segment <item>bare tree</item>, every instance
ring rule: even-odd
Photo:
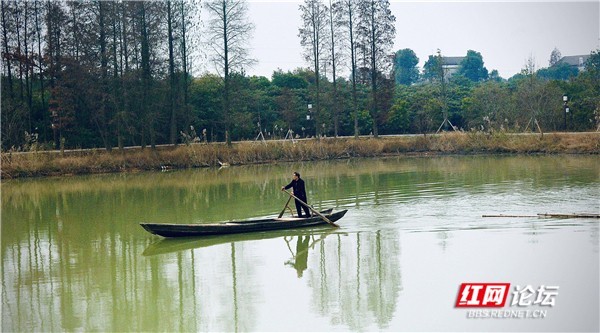
[[[395,35],[395,16],[391,13],[389,0],[362,0],[359,5],[360,20],[358,31],[360,42],[364,48],[363,60],[367,66],[370,75],[371,87],[371,103],[370,112],[373,119],[373,135],[378,138],[378,124],[381,120],[380,109],[378,98],[379,80],[385,75],[390,72],[392,63],[391,49]]]
[[[182,85],[183,97],[184,115],[183,120],[184,124],[183,128],[187,129],[191,124],[191,119],[189,109],[189,105],[190,101],[189,96],[189,89],[191,82],[190,77],[191,55],[197,47],[193,42],[194,32],[197,31],[198,24],[200,21],[200,0],[180,0],[178,7],[180,22],[180,46],[182,73]]]
[[[561,53],[559,49],[555,47],[551,53],[549,61],[549,66],[551,67],[558,63],[561,59],[562,57]]]
[[[176,108],[175,103],[177,90],[176,87],[175,68],[174,49],[174,13],[175,9],[172,8],[171,1],[167,0],[167,15],[168,39],[169,61],[169,102],[168,102],[170,114],[170,143],[176,145],[177,143],[177,127]]]
[[[552,121],[552,111],[561,109],[562,98],[561,93],[556,86],[539,79],[536,69],[536,61],[531,55],[528,59],[524,69],[522,69],[521,74],[526,77],[518,83],[515,93],[516,101],[519,110],[523,110],[525,117],[522,121],[527,121],[525,128],[526,132],[530,125],[533,130],[535,126],[542,137],[544,133],[540,121],[546,126],[550,125]]]
[[[319,130],[318,121],[321,117],[320,104],[320,69],[324,60],[327,51],[328,35],[328,10],[321,0],[305,0],[304,4],[301,4],[299,8],[301,13],[302,25],[299,29],[299,36],[301,40],[301,44],[304,48],[304,56],[306,60],[312,64],[312,68],[314,72],[315,78],[315,135],[318,136]]]
[[[350,63],[352,87],[352,94],[354,126],[354,135],[357,139],[359,135],[358,116],[357,91],[356,83],[357,81],[357,57],[356,53],[357,45],[356,34],[358,18],[358,0],[339,0],[336,4],[335,9],[340,20],[340,26],[346,31],[346,50],[349,50],[350,56]]]
[[[342,0],[329,0],[329,23],[330,41],[329,45],[331,68],[332,66],[333,100],[332,106],[334,125],[334,136],[338,137],[340,105],[337,86],[337,68],[343,54],[341,51],[341,43],[337,43],[337,40],[340,36],[342,31],[345,26],[342,17],[342,13],[339,7],[343,6]]]
[[[230,90],[232,73],[236,71],[243,71],[245,67],[251,66],[255,61],[250,58],[247,44],[254,29],[254,25],[248,21],[247,12],[247,4],[245,0],[213,0],[206,3],[206,7],[210,16],[208,24],[207,36],[212,53],[212,60],[223,79],[223,114],[226,130],[226,140],[227,144],[231,144],[230,132],[232,121],[231,112],[230,108],[231,102],[231,92]]]
[[[37,46],[38,52],[37,56],[38,70],[40,85],[41,97],[42,105],[46,104],[45,103],[44,76],[43,73],[43,64],[42,47],[43,39],[41,33],[41,20],[40,16],[42,15],[42,7],[37,0],[34,4],[35,28],[36,32]]]
[[[3,47],[3,55],[2,59],[4,64],[2,68],[5,68],[8,81],[8,87],[7,89],[11,98],[13,97],[13,83],[12,79],[11,58],[10,54],[11,54],[9,43],[9,35],[11,35],[9,18],[11,14],[10,10],[11,3],[2,1],[1,3],[2,25],[3,41],[2,39]]]

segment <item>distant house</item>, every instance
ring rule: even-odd
[[[585,65],[588,60],[590,57],[590,55],[576,55],[572,56],[567,56],[563,57],[555,64],[551,67],[554,67],[560,64],[565,63],[574,68],[577,68],[580,72],[585,70]]]
[[[441,56],[444,77],[446,81],[456,74],[457,74],[461,67],[461,62],[467,57],[451,57]],[[424,70],[424,77],[427,81],[432,82],[440,79],[438,78],[439,72],[439,68],[433,68],[433,66],[438,66],[438,62],[433,60],[437,60],[437,56],[433,55],[429,55],[429,60],[425,63]]]
[[[444,57],[443,55],[442,60],[442,66],[444,69],[445,75],[449,77],[453,75],[458,72],[462,61],[466,58],[464,57]]]

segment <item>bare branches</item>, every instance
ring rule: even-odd
[[[251,67],[256,61],[250,57],[248,49],[251,35],[254,30],[254,25],[248,21],[247,12],[247,3],[243,0],[213,0],[205,3],[206,8],[211,18],[208,23],[206,31],[206,39],[212,54],[210,59],[216,67],[218,72],[227,77],[230,71],[240,71],[247,67]]]

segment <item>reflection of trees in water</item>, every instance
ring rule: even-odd
[[[397,233],[383,234],[379,231],[375,233],[359,233],[346,236],[329,237],[317,247],[318,251],[312,254],[319,263],[316,270],[309,270],[309,283],[313,292],[312,297],[315,307],[323,316],[330,317],[332,323],[338,325],[346,325],[350,330],[359,331],[367,330],[375,323],[380,330],[387,327],[394,315],[399,294],[402,288],[400,261],[400,246]]]
[[[231,168],[220,172],[208,169],[159,174],[153,173],[8,181],[2,183],[2,331],[121,330],[134,331],[190,329],[252,330],[254,297],[244,293],[256,291],[256,281],[233,279],[233,272],[250,271],[253,260],[243,260],[245,246],[238,244],[224,255],[206,251],[190,251],[148,258],[139,257],[151,240],[137,223],[145,220],[161,222],[191,222],[253,216],[279,211],[287,198],[278,188],[289,180],[290,169],[299,170],[307,177],[311,201],[324,206],[360,205],[368,209],[379,203],[419,200],[425,195],[444,194],[456,186],[463,193],[480,189],[487,184],[522,182],[534,190],[578,185],[588,187],[598,179],[597,156],[478,157],[398,158]],[[365,330],[372,322],[383,328],[393,313],[398,292],[401,288],[398,244],[394,234],[361,233],[348,236],[331,236],[307,251],[310,269],[303,270],[303,278],[308,280],[313,288],[315,304],[322,314],[354,330]],[[369,230],[376,228],[376,223],[362,221],[360,227]],[[248,327],[235,326],[235,318]],[[214,288],[215,283],[229,288]],[[591,239],[597,243],[598,232]],[[227,289],[218,295],[215,290]]]
[[[557,176],[568,177],[586,182],[597,180],[597,158],[592,156],[462,156],[423,158],[410,158],[402,157],[382,159],[362,159],[253,166],[242,166],[220,171],[211,168],[180,171],[169,173],[156,173],[99,175],[80,177],[16,180],[3,183],[2,207],[26,208],[30,211],[35,211],[40,201],[57,193],[81,195],[85,196],[89,194],[100,196],[108,194],[137,192],[152,193],[158,188],[165,191],[171,191],[178,196],[177,205],[184,203],[187,208],[199,202],[213,202],[224,199],[238,199],[242,197],[238,193],[255,193],[254,197],[271,203],[275,197],[281,201],[287,199],[287,195],[278,190],[283,183],[288,183],[291,170],[299,170],[307,180],[308,190],[318,191],[319,197],[334,198],[338,195],[321,195],[332,191],[337,194],[338,187],[349,179],[359,177],[368,182],[368,177],[373,174],[383,175],[400,173],[410,175],[422,173],[435,175],[442,180],[450,175],[453,180],[460,183],[473,185],[495,183],[530,178],[538,180],[537,186],[555,186]],[[427,181],[418,177],[417,181]],[[359,194],[351,191],[350,195]]]
[[[256,274],[255,270],[256,258],[251,260],[247,257],[253,255],[247,251],[243,243],[231,243],[196,251],[192,250],[191,253],[198,253],[201,257],[195,260],[196,270],[194,276],[195,289],[191,293],[190,297],[198,304],[198,310],[189,313],[188,317],[197,319],[196,326],[187,326],[183,330],[236,332],[241,331],[250,331],[255,329],[257,303],[261,302],[257,280],[253,278]],[[179,268],[184,271],[188,266],[184,265]],[[215,268],[215,263],[224,263]],[[227,247],[229,251],[224,251],[223,247]],[[238,279],[238,274],[243,277]],[[224,257],[228,254],[229,258]]]
[[[41,331],[210,331],[251,331],[255,323],[256,303],[260,301],[254,269],[255,260],[248,260],[244,244],[234,243],[226,244],[203,251],[191,250],[150,257],[139,256],[148,243],[129,235],[106,234],[102,238],[69,237],[70,230],[66,227],[60,232],[39,234],[33,230],[29,231],[36,237],[19,238],[13,246],[3,248],[2,275],[2,331],[26,332]],[[237,272],[243,272],[244,279],[237,279]]]

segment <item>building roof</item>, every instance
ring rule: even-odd
[[[450,66],[456,65],[456,66],[460,65],[460,64],[465,57],[444,57],[443,55],[442,60],[443,65]]]
[[[590,55],[575,55],[571,56],[565,56],[560,59],[557,63],[565,63],[572,66],[584,66],[587,61],[590,57]]]

